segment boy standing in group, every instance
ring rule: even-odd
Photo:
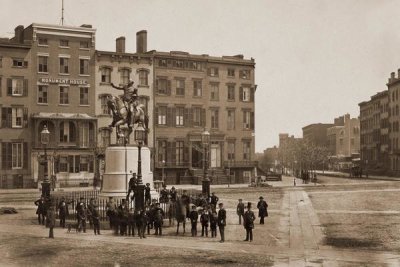
[[[237,206],[237,214],[239,217],[239,225],[243,224],[242,223],[242,218],[244,214],[244,202],[243,204],[242,199],[239,199],[239,202]]]

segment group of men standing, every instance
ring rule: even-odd
[[[146,210],[134,210],[133,208],[129,208],[128,202],[124,199],[121,200],[121,204],[117,206],[114,201],[113,197],[109,197],[109,199],[106,205],[106,214],[109,218],[110,228],[114,230],[114,235],[129,236],[135,236],[135,231],[140,238],[146,238],[146,227],[147,229],[147,234],[150,234],[150,229],[154,229],[156,235],[162,235],[162,230],[163,220],[165,216],[164,211],[160,207],[160,203],[154,203],[146,206]]]

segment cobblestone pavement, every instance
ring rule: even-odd
[[[234,207],[227,207],[228,217],[228,225],[226,229],[226,243],[218,243],[219,239],[203,238],[192,238],[188,236],[174,235],[175,228],[165,227],[166,236],[158,237],[152,235],[145,239],[140,239],[132,237],[115,237],[111,232],[106,230],[99,236],[94,236],[89,229],[86,234],[67,233],[65,229],[55,228],[56,239],[52,242],[59,242],[63,240],[89,241],[94,242],[100,241],[117,244],[135,244],[146,247],[181,248],[197,251],[215,251],[223,253],[234,252],[245,255],[254,255],[251,257],[268,257],[275,266],[400,266],[400,255],[393,252],[359,249],[340,249],[324,245],[324,229],[317,214],[324,213],[332,213],[361,212],[363,211],[333,210],[315,210],[306,189],[309,186],[319,187],[315,185],[301,185],[299,180],[297,188],[292,186],[293,178],[285,177],[282,182],[275,182],[274,187],[284,187],[283,194],[280,207],[272,207],[269,211],[271,215],[264,226],[256,224],[255,230],[255,239],[253,243],[243,242],[243,227],[238,225]],[[0,233],[15,233],[16,238],[20,235],[35,237],[46,237],[49,230],[35,224],[34,219],[30,225],[21,225],[5,220],[0,220]],[[316,191],[311,194],[329,194],[331,190],[325,190],[321,187],[321,191]],[[377,191],[400,191],[400,189],[370,189]],[[390,210],[379,212],[396,214],[400,211]],[[34,209],[25,212],[31,213],[31,218],[34,218]],[[228,197],[223,201],[237,201]],[[186,224],[187,231],[190,232],[190,223]],[[21,208],[28,208],[21,204]],[[3,260],[3,264],[10,261]],[[276,223],[272,223],[275,218]],[[259,240],[262,235],[263,239]]]

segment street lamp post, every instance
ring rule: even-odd
[[[202,189],[202,193],[207,196],[207,200],[209,201],[210,195],[210,180],[208,177],[208,161],[207,150],[210,143],[210,133],[206,130],[204,130],[201,135],[203,148],[203,172]]]
[[[141,148],[145,139],[146,135],[146,131],[140,122],[138,126],[135,130],[135,141],[137,142],[138,146],[138,158],[137,179],[137,184],[135,194],[135,209],[138,210],[144,210],[145,206],[144,197],[144,193],[145,187],[143,184],[142,180],[141,161]]]
[[[46,197],[46,198],[50,197],[50,182],[48,178],[47,167],[49,167],[45,165],[48,165],[47,152],[47,146],[49,142],[49,139],[50,133],[48,130],[46,125],[44,125],[43,129],[41,132],[41,143],[44,147],[44,155],[45,161],[43,162],[44,166],[44,178],[42,184],[41,182],[42,188],[42,196]]]

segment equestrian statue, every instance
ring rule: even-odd
[[[107,104],[112,113],[113,118],[112,123],[108,126],[117,128],[116,129],[117,140],[121,140],[122,137],[124,137],[126,141],[133,130],[134,124],[141,123],[148,133],[149,129],[148,126],[149,120],[148,116],[145,112],[145,107],[143,104],[139,104],[138,99],[138,89],[133,87],[134,82],[131,79],[127,84],[121,87],[117,86],[112,83],[111,82],[111,86],[116,89],[124,91],[124,94],[120,96],[108,96]],[[126,124],[129,130],[128,132],[128,136],[123,136],[120,126]]]

